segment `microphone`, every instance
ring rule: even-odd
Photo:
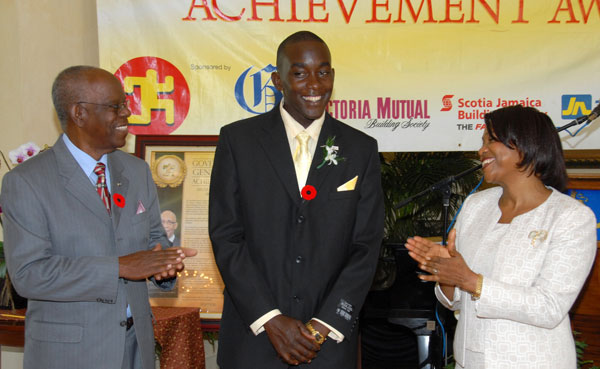
[[[556,127],[557,132],[560,132],[564,130],[567,130],[571,136],[575,136],[579,131],[579,130],[574,134],[571,134],[567,129],[571,127],[577,125],[584,124],[584,127],[591,123],[593,121],[600,116],[600,104],[598,104],[591,112],[589,115],[583,115],[577,118],[568,124],[564,126],[560,127]]]
[[[586,119],[586,123],[590,123],[596,119],[600,114],[600,104],[598,104],[587,117]]]

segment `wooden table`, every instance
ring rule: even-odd
[[[21,309],[13,311],[0,309],[0,346],[5,345],[7,346],[24,347],[24,321],[25,309]],[[0,367],[1,365],[1,357],[0,359]]]
[[[19,309],[14,311],[8,310],[0,310],[0,346],[2,345],[20,347],[24,347],[24,323],[25,309]]]

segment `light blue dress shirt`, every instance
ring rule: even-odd
[[[88,154],[83,151],[73,144],[70,140],[66,134],[63,134],[63,140],[67,147],[70,152],[81,168],[88,177],[95,188],[98,177],[94,172],[94,168],[99,161],[105,165],[105,169],[106,183],[109,194],[111,190],[110,172],[107,161],[107,154],[104,154],[98,162]]]

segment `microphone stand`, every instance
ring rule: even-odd
[[[566,125],[561,127],[558,127],[556,128],[557,132],[560,132],[569,128],[573,126],[581,124],[587,122],[590,116],[582,116],[575,119]],[[591,121],[592,120],[588,121],[591,122]]]
[[[412,196],[396,205],[395,208],[398,209],[408,204],[414,200],[430,192],[438,190],[442,192],[443,200],[443,215],[442,213],[443,224],[442,244],[446,246],[447,236],[446,229],[448,225],[448,215],[451,193],[451,186],[455,181],[482,168],[481,164],[455,175],[448,177],[434,184],[428,188]]]
[[[482,164],[478,164],[478,165],[453,176],[448,177],[434,184],[428,188],[398,203],[394,208],[397,209],[401,208],[410,203],[414,200],[430,192],[438,190],[442,192],[443,200],[443,209],[442,218],[443,224],[442,245],[447,246],[447,238],[448,216],[451,193],[451,185],[456,181],[465,176],[482,168]],[[592,121],[588,115],[585,115],[577,118],[565,126],[555,128],[558,132],[565,130],[573,126]]]

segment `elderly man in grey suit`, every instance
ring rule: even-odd
[[[19,294],[29,299],[25,327],[24,368],[87,368],[154,368],[154,345],[152,319],[145,280],[150,277],[162,288],[172,288],[176,271],[183,269],[183,258],[196,254],[193,250],[177,248],[162,249],[161,245],[169,245],[162,227],[155,185],[147,165],[139,159],[115,149],[123,146],[128,132],[128,118],[131,114],[121,84],[117,78],[107,71],[93,67],[79,66],[68,68],[58,75],[52,89],[53,101],[64,132],[51,149],[20,165],[4,176],[0,200],[3,210],[5,249],[9,273]]]

